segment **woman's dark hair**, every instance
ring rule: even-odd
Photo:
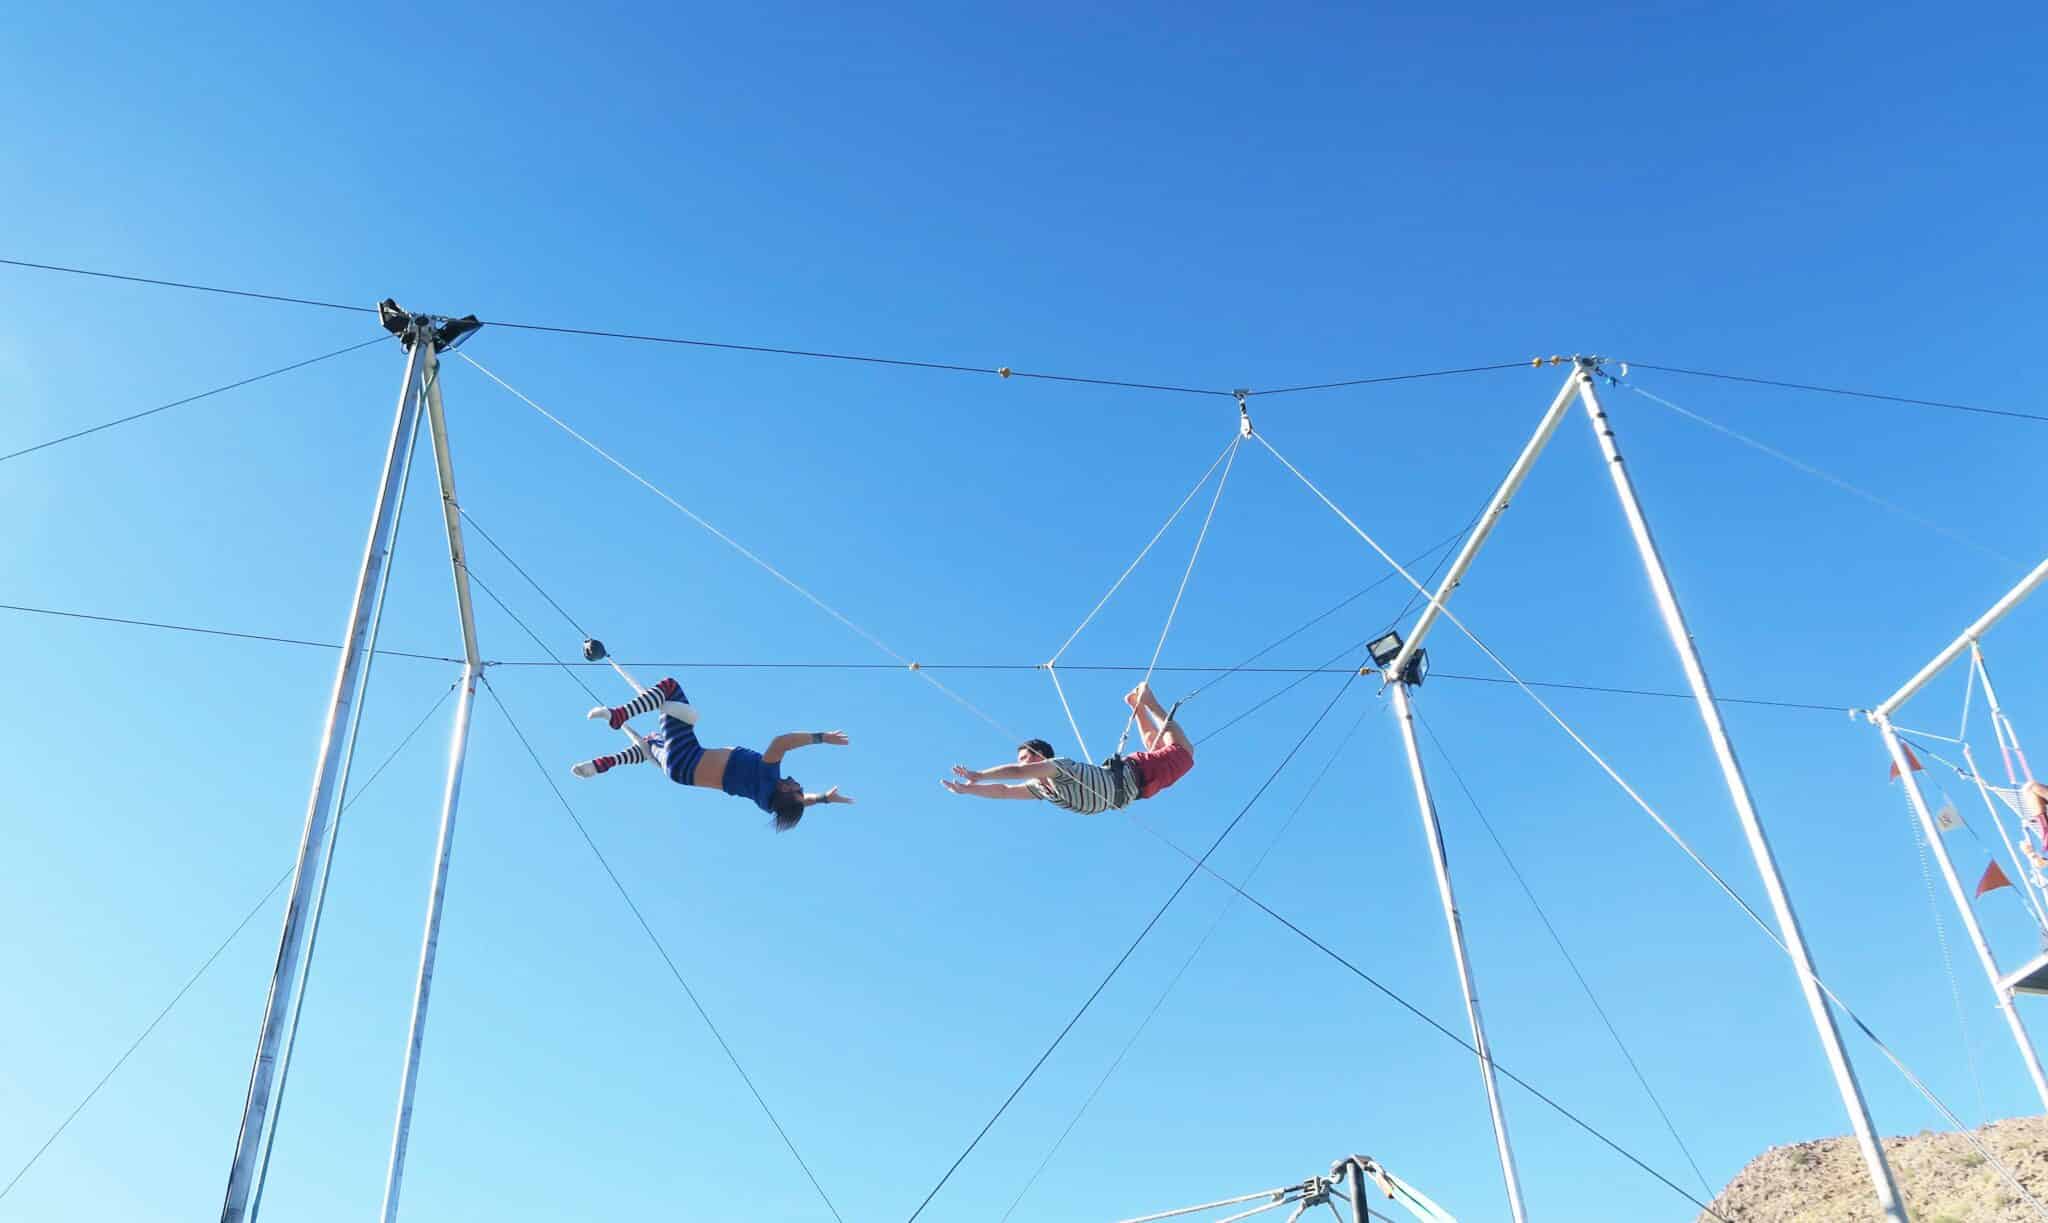
[[[1044,758],[1049,759],[1054,758],[1056,754],[1051,744],[1043,739],[1029,739],[1020,744],[1021,748],[1031,751]]]
[[[786,790],[778,788],[771,800],[771,808],[774,818],[774,827],[777,832],[785,832],[797,826],[804,813],[806,805],[804,795],[800,788]]]

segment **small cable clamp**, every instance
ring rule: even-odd
[[[1000,367],[995,371],[1001,379],[1007,379],[1011,377],[1013,372],[1010,367]]]
[[[907,669],[913,672],[921,671],[921,664],[917,662],[913,661],[907,664]]]
[[[1598,356],[1575,355],[1572,359],[1577,367],[1589,376],[1603,379],[1610,387],[1618,387],[1620,383],[1617,377],[1605,368],[1606,358]],[[1623,377],[1627,372],[1626,363],[1621,363],[1620,367]]]
[[[1241,436],[1248,438],[1253,435],[1253,430],[1248,413],[1247,401],[1250,393],[1250,388],[1233,390],[1240,412],[1240,428]]]

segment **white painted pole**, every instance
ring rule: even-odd
[[[439,362],[430,342],[422,339],[426,361],[425,398],[438,475],[465,660],[462,686],[453,727],[435,857],[430,883],[417,978],[381,1216],[385,1223],[396,1219],[433,978],[463,772],[476,687],[482,675],[452,458],[439,384]]]
[[[2044,1107],[2048,1107],[2048,1079],[2029,1035],[2010,998],[2001,985],[2002,976],[1975,913],[1971,897],[1967,895],[1896,731],[1888,720],[1880,717],[1874,719],[1905,788],[1925,839],[1931,844],[1946,886],[1972,942],[1991,989]]]
[[[1821,990],[1812,958],[1699,655],[1641,505],[1620,454],[1610,422],[1595,391],[1590,361],[1581,359],[1575,378],[1668,634],[1679,657],[1722,774],[1768,896],[1782,938],[1856,1136],[1884,1217],[1891,1223],[1908,1223],[1900,1193],[1881,1147],[1860,1086],[1843,1044],[1832,1012]]]
[[[1409,686],[1398,681],[1391,683],[1399,725],[1451,941],[1454,958],[1487,1098],[1513,1223],[1526,1223],[1525,1207],[1478,998],[1437,815],[1425,773],[1414,728]]]
[[[406,364],[392,431],[322,737],[297,860],[222,1209],[222,1223],[244,1223],[249,1218],[277,1086],[290,1056],[283,1036],[307,957],[315,884],[324,874],[343,758],[350,739],[351,712],[360,700],[365,665],[375,645],[375,619],[372,612],[392,543],[410,447],[418,425],[423,364],[417,344]]]
[[[1399,651],[1385,670],[1389,678],[1402,675],[1408,663],[1443,610],[1444,604],[1463,580],[1480,551],[1555,432],[1570,407],[1577,389],[1575,379],[1569,375],[1519,456],[1511,466],[1490,503],[1445,574]]]
[[[2002,597],[1982,616],[1936,656],[1893,695],[1872,711],[1874,716],[1888,719],[1904,702],[1919,691],[1958,656],[2001,620],[2048,578],[2048,559],[2044,559],[2038,566]]]

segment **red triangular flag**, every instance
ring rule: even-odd
[[[1924,771],[1923,766],[1913,753],[1909,745],[1902,742],[1900,747],[1912,771]],[[1889,780],[1897,780],[1900,776],[1900,771],[1895,761],[1889,770]]]
[[[1975,896],[1980,897],[1989,891],[2013,886],[2011,882],[1995,859],[1987,867],[1977,886]]]

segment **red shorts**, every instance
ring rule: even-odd
[[[1148,799],[1171,786],[1192,770],[1193,754],[1191,748],[1181,745],[1134,753],[1126,757],[1127,762],[1136,768],[1140,781],[1139,799]]]

